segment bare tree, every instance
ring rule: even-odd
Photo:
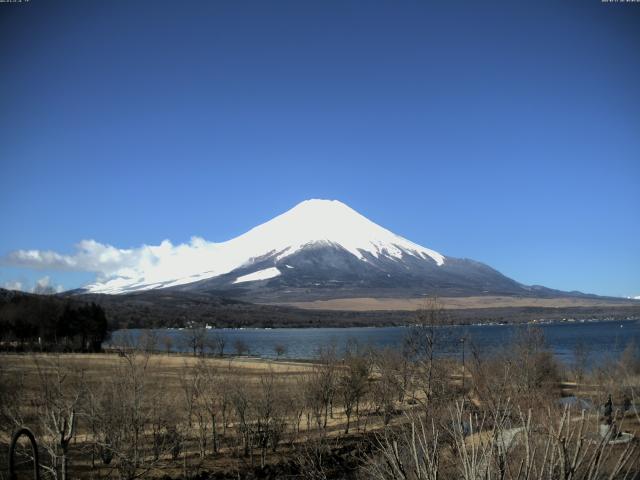
[[[502,353],[501,358],[513,373],[518,372],[517,375],[513,375],[508,384],[512,389],[508,396],[523,409],[534,408],[546,402],[549,398],[553,398],[553,392],[557,387],[560,377],[558,366],[552,353],[547,345],[541,328],[526,327],[518,330],[506,351]]]
[[[153,408],[155,397],[162,396],[163,388],[156,382],[152,383],[152,378],[149,374],[149,352],[132,350],[122,352],[119,363],[107,379],[101,385],[101,391],[97,398],[94,410],[97,418],[96,425],[100,454],[105,464],[113,464],[121,478],[129,480],[146,475],[157,463],[162,458],[159,451],[151,461],[145,454],[145,448],[149,443],[146,434],[153,431],[152,425],[161,421],[153,418],[154,413],[176,411],[175,407],[166,406]],[[175,421],[167,422],[170,428]],[[171,448],[166,443],[165,448]]]
[[[418,416],[411,416],[407,427],[398,433],[385,429],[381,434],[377,436],[376,447],[378,455],[369,461],[368,470],[374,480],[438,480],[440,472],[440,457],[441,453],[440,434],[432,420],[429,426]]]
[[[294,460],[303,476],[306,480],[327,480],[332,477],[328,467],[331,458],[332,450],[329,438],[324,435],[319,436],[313,436],[295,447]]]
[[[234,348],[236,352],[236,355],[241,356],[249,353],[249,347],[247,343],[243,340],[241,339],[237,339],[234,343]]]
[[[573,371],[575,380],[578,385],[583,382],[589,360],[589,354],[590,354],[588,345],[581,339],[579,339],[574,346],[573,353]]]
[[[274,453],[286,425],[286,415],[289,402],[284,393],[284,387],[275,375],[273,371],[269,371],[268,373],[261,375],[259,389],[254,401],[255,417],[255,435],[261,454],[261,467],[265,467],[267,452],[270,445]]]
[[[226,344],[226,340],[223,334],[218,333],[215,335],[216,349],[217,353],[220,357],[224,357],[224,352]]]
[[[640,349],[633,339],[631,339],[625,348],[620,356],[619,362],[621,366],[624,370],[637,375],[640,375]]]
[[[226,411],[228,400],[228,385],[224,378],[220,375],[215,367],[209,362],[202,360],[197,367],[200,372],[199,374],[201,381],[197,383],[198,393],[198,400],[202,408],[206,411],[211,422],[211,435],[212,453],[216,454],[219,450],[219,423],[226,424]]]
[[[51,464],[43,466],[53,477],[64,480],[68,479],[69,445],[76,432],[77,416],[83,391],[82,386],[82,371],[73,371],[63,366],[58,356],[54,356],[51,360],[45,363],[34,356],[40,390],[40,394],[38,398],[37,409],[41,427],[40,442],[47,451]]]
[[[602,386],[594,397],[594,401],[598,404],[602,404],[605,395],[610,394],[622,403],[622,410],[618,415],[630,414],[640,425],[640,410],[638,407],[640,404],[640,351],[633,339],[625,348],[617,360],[609,362],[605,362],[591,374],[593,380],[589,383],[595,383]]]
[[[553,403],[560,378],[558,367],[552,353],[547,347],[540,329],[526,327],[518,331],[510,343],[503,348],[491,354],[482,353],[471,344],[471,354],[467,365],[471,380],[472,395],[489,405],[489,409],[495,409],[504,398],[510,398],[512,403],[524,410],[531,408],[535,410],[545,409],[549,403]]]
[[[185,362],[184,369],[184,373],[180,378],[180,383],[183,395],[183,406],[187,420],[188,431],[192,431],[195,428],[199,456],[201,461],[205,458],[207,451],[207,447],[209,436],[209,420],[211,417],[211,398],[207,397],[210,392],[208,387],[209,373],[207,367],[206,360],[202,357],[195,367],[188,366]]]
[[[276,344],[274,347],[274,352],[275,352],[278,359],[283,355],[286,353],[286,347],[282,344]]]
[[[449,423],[438,425],[433,419],[427,424],[421,416],[409,415],[407,423],[399,430],[386,429],[378,437],[377,452],[367,468],[374,480],[435,480],[442,477],[469,480],[522,480],[545,479],[551,480],[631,478],[640,466],[636,444],[629,442],[617,448],[611,429],[602,437],[590,430],[584,410],[577,416],[567,407],[561,410],[548,410],[548,418],[535,420],[530,410],[526,413],[513,408],[508,400],[502,400],[498,409],[477,414],[469,410],[464,402],[457,402],[449,408]],[[450,460],[449,470],[443,469],[444,436],[451,446],[446,455]]]
[[[345,434],[349,434],[350,423],[353,412],[355,408],[359,429],[360,403],[365,395],[368,384],[370,372],[370,368],[369,363],[364,356],[350,354],[345,359],[346,368],[340,373],[338,381],[338,392],[343,404],[344,412],[346,417]]]
[[[426,300],[424,306],[417,311],[416,318],[416,325],[410,330],[407,348],[411,351],[411,355],[415,360],[415,364],[419,379],[418,383],[424,394],[425,404],[429,409],[434,400],[434,395],[443,388],[446,375],[437,361],[437,357],[448,334],[442,327],[449,325],[450,320],[444,309],[443,305],[436,296]]]
[[[253,426],[249,387],[244,380],[240,380],[233,385],[233,389],[231,393],[231,403],[233,406],[242,440],[243,450],[243,455],[246,457],[252,456],[253,448]]]
[[[144,330],[138,338],[137,349],[141,350],[144,352],[151,353],[155,352],[158,348],[159,342],[160,341],[159,336],[157,332],[153,330]]]
[[[187,348],[193,352],[193,356],[202,355],[204,351],[206,335],[206,329],[202,327],[192,327],[184,330],[184,341]]]
[[[318,367],[314,367],[313,372],[305,376],[303,381],[304,401],[307,419],[306,425],[307,431],[311,429],[311,420],[313,419],[318,430],[323,429],[323,420],[328,407],[326,402],[328,395],[324,387],[322,380],[322,374]]]
[[[318,354],[318,362],[314,365],[311,380],[314,384],[311,389],[315,391],[316,398],[315,401],[323,411],[323,417],[322,428],[326,428],[329,415],[333,407],[333,403],[337,389],[337,358],[334,344],[320,350]]]
[[[188,427],[192,429],[193,423],[194,415],[199,393],[199,384],[201,381],[201,370],[197,368],[192,370],[185,362],[183,368],[184,374],[179,377],[179,381],[182,395],[182,406],[187,422]]]
[[[382,414],[385,426],[389,423],[396,409],[396,399],[398,395],[398,391],[401,387],[394,363],[394,355],[388,349],[376,355],[375,367],[378,374],[376,380],[372,385],[372,397],[376,407],[376,411]]]
[[[161,341],[165,349],[166,354],[168,355],[171,353],[173,346],[174,341],[172,336],[168,335],[166,335],[162,337]]]
[[[295,433],[296,435],[300,433],[300,425],[305,411],[309,416],[308,409],[308,405],[307,382],[307,378],[303,376],[295,378],[295,384],[290,388],[291,406],[291,411],[295,426]],[[306,429],[309,430],[309,424]]]
[[[27,405],[25,387],[25,371],[11,371],[0,363],[0,430],[7,438],[11,436],[14,431],[25,424],[25,420]]]
[[[205,343],[206,348],[213,354],[219,357],[223,357],[226,344],[226,339],[222,334],[215,332],[206,336]]]

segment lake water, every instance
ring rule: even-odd
[[[313,359],[320,348],[332,344],[342,351],[349,342],[355,341],[362,346],[371,345],[380,348],[401,348],[404,340],[412,331],[410,327],[355,327],[351,328],[292,328],[270,329],[211,329],[206,331],[209,336],[222,335],[226,341],[225,354],[234,354],[234,344],[240,339],[247,345],[252,356],[271,358],[276,357],[275,345],[284,346],[283,358],[298,359]],[[640,346],[640,321],[636,320],[620,321],[583,321],[543,324],[535,325],[543,331],[547,343],[558,359],[567,364],[571,364],[576,346],[580,343],[589,351],[589,363],[596,363],[604,359],[618,356],[631,341]],[[480,351],[489,352],[509,342],[523,326],[507,325],[442,326],[440,336],[445,339],[441,348],[446,354],[461,355],[461,338],[465,337],[466,351],[473,345]],[[159,338],[172,337],[171,351],[189,351],[186,339],[189,330],[169,329],[152,330]],[[105,346],[137,342],[147,330],[118,330],[113,333],[110,341]],[[163,350],[163,343],[161,339],[157,348]]]

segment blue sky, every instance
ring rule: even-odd
[[[35,269],[13,264],[5,257],[20,248],[72,254],[77,243],[87,239],[121,248],[187,242],[194,234],[211,241],[227,240],[309,198],[337,198],[388,229],[444,254],[481,260],[523,283],[618,296],[640,294],[640,4],[602,3],[598,0],[509,2],[195,1],[31,2],[0,5],[0,252],[0,284],[32,289],[38,279],[48,277],[50,284],[72,289],[93,279],[96,273],[63,268],[54,262]]]

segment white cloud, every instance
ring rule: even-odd
[[[38,279],[33,287],[29,288],[22,281],[8,281],[3,283],[1,287],[6,289],[39,294],[51,294],[63,292],[64,288],[62,284],[53,285],[49,276],[45,276],[39,279]]]
[[[37,280],[36,284],[32,290],[32,293],[41,294],[50,294],[59,293],[64,290],[63,286],[59,284],[55,286],[51,284],[50,276],[46,276]]]
[[[10,253],[2,259],[3,263],[15,267],[49,270],[80,271],[97,273],[97,282],[111,284],[114,288],[121,284],[136,282],[151,284],[173,279],[195,276],[215,267],[211,263],[212,254],[218,253],[223,244],[210,242],[198,237],[193,237],[189,243],[174,245],[167,239],[156,246],[145,245],[130,249],[121,249],[92,240],[84,240],[76,245],[76,251],[71,254],[62,254],[53,251],[31,250],[19,250]]]
[[[76,252],[71,255],[65,255],[53,251],[31,250],[20,250],[9,253],[4,259],[4,263],[14,266],[41,269],[84,271],[103,273],[108,275],[120,269],[123,265],[136,263],[137,252],[133,250],[123,250],[91,240],[83,240],[76,247]]]
[[[14,290],[21,291],[23,290],[23,286],[22,282],[18,281],[7,281],[2,284],[2,288],[9,290]]]

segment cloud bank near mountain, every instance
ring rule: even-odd
[[[49,250],[19,250],[11,252],[3,258],[2,263],[14,267],[47,270],[91,272],[96,274],[99,282],[117,277],[136,279],[144,275],[148,281],[165,278],[169,275],[187,276],[202,272],[202,266],[216,244],[197,237],[192,237],[189,243],[174,245],[169,240],[165,240],[159,245],[145,245],[135,248],[124,249],[92,240],[83,240],[76,245],[75,251],[71,254],[64,254]]]
[[[23,281],[8,281],[1,284],[3,289],[21,291],[45,295],[59,293],[65,290],[62,284],[53,285],[50,276],[44,276],[36,281],[34,285],[29,289]]]

